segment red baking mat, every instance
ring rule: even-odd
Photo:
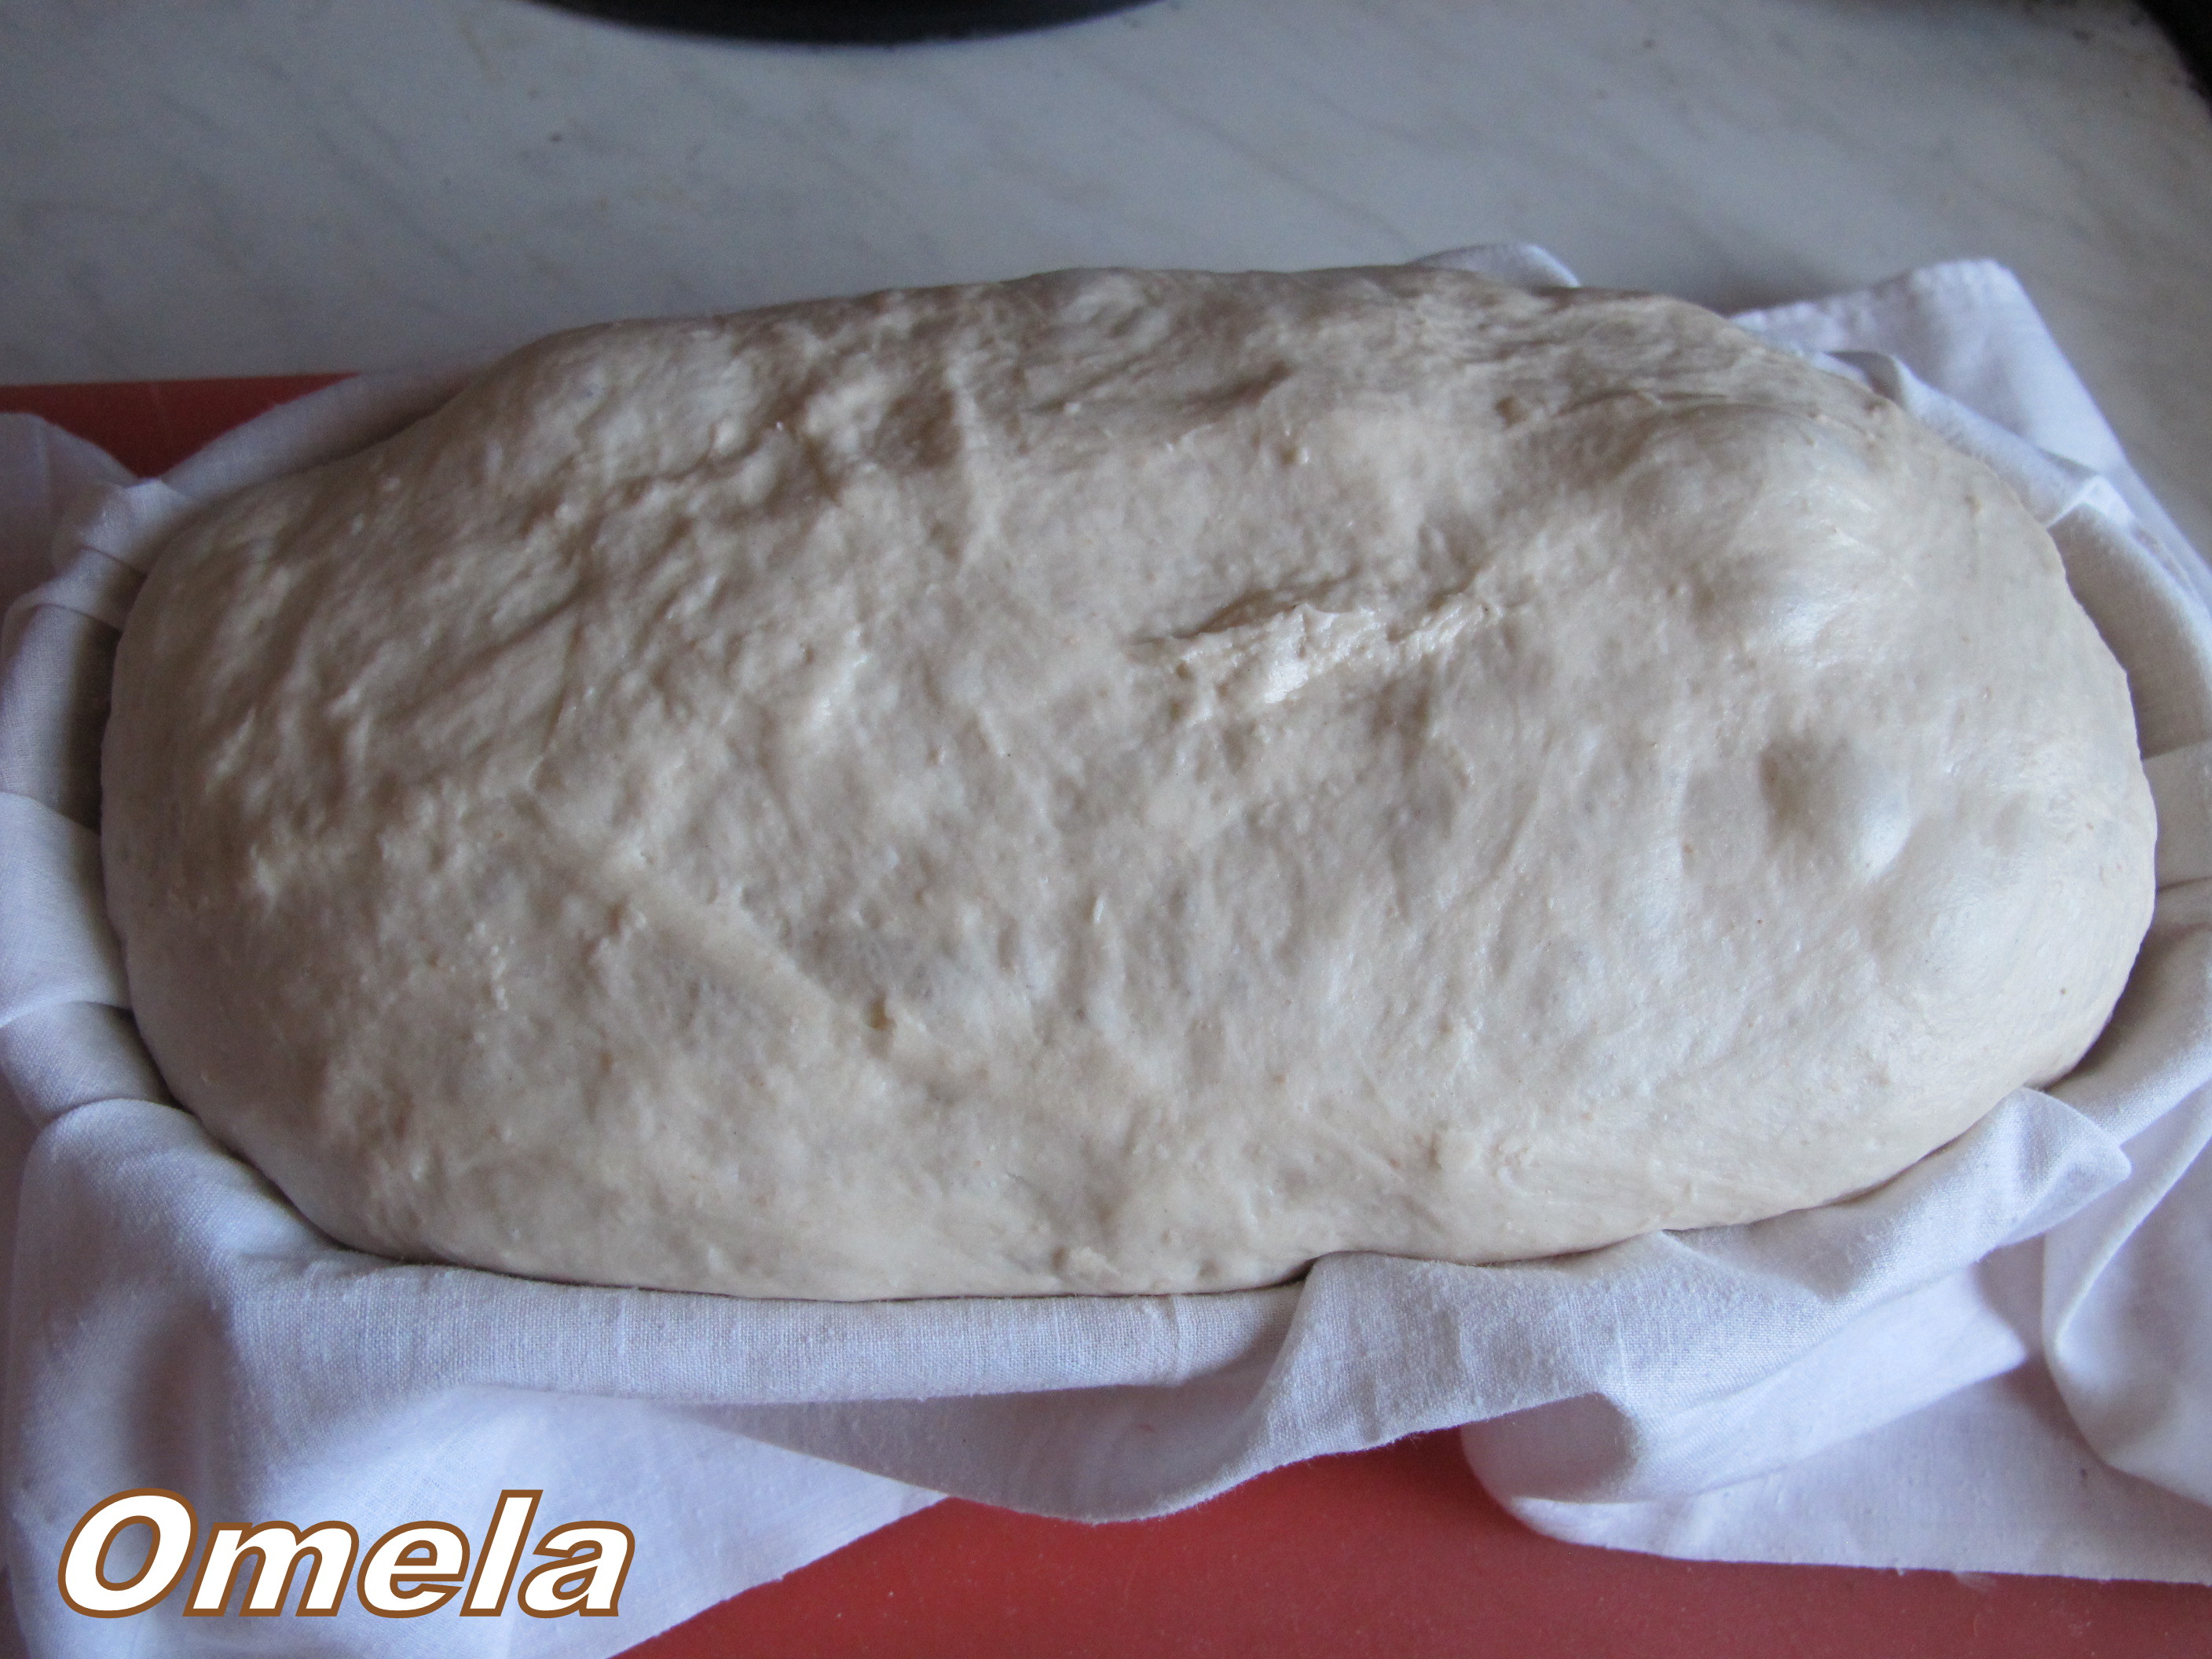
[[[216,436],[267,410],[344,377],[320,374],[242,379],[54,385],[0,388],[0,412],[34,413],[97,445],[142,477],[165,471]]]
[[[1562,1544],[1522,1529],[1471,1478],[1449,1434],[1434,1434],[1364,1454],[1316,1460],[1270,1474],[1196,1509],[1157,1521],[1103,1526],[1046,1521],[952,1499],[867,1537],[777,1582],[739,1595],[632,1650],[632,1659],[1130,1659],[1155,1655],[1204,1659],[2212,1659],[2212,1588],[2052,1578],[1683,1562]],[[34,412],[100,444],[137,472],[160,471],[228,427],[337,376],[0,388],[0,410]]]

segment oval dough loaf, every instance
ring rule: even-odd
[[[179,1097],[337,1239],[371,1250],[585,1281],[828,1298],[1248,1287],[1345,1249],[1485,1262],[1778,1213],[1875,1184],[1966,1129],[2011,1089],[2064,1073],[2102,1027],[2149,917],[2154,826],[2123,674],[2069,595],[2053,544],[2000,483],[1880,399],[1676,301],[1595,292],[1525,293],[1444,270],[1283,276],[1090,272],[570,333],[520,352],[422,422],[353,459],[252,490],[189,526],[161,556],[122,641],[105,764],[106,878],[141,1028]]]

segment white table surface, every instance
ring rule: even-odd
[[[0,12],[0,383],[279,373],[424,364],[584,321],[1111,262],[1225,268],[1389,262],[1475,240],[1538,240],[1598,284],[1662,289],[1727,309],[1834,290],[1949,256],[1990,255],[2019,271],[2150,481],[2199,545],[2212,546],[2212,117],[2156,27],[2125,0],[1181,0],[1023,38],[901,49],[774,49],[655,35],[509,0],[12,0]]]

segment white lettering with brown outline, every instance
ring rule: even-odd
[[[304,1529],[283,1520],[219,1524],[208,1529],[182,1612],[187,1617],[217,1617],[234,1607],[240,1617],[274,1617],[284,1613],[295,1582],[301,1586],[292,1611],[298,1616],[333,1616],[339,1611],[350,1578],[359,1606],[380,1618],[413,1619],[436,1612],[461,1597],[460,1617],[499,1616],[513,1602],[531,1618],[615,1617],[636,1542],[629,1527],[600,1519],[547,1528],[533,1553],[548,1559],[515,1577],[543,1492],[539,1488],[502,1491],[476,1552],[459,1526],[429,1519],[391,1528],[362,1553],[358,1532],[348,1522],[328,1519]],[[156,1487],[116,1493],[93,1505],[76,1524],[62,1552],[56,1580],[65,1605],[88,1617],[116,1618],[142,1613],[164,1600],[183,1578],[202,1534],[195,1509],[179,1494]],[[110,1577],[107,1561],[120,1540],[141,1526],[150,1531],[143,1564],[128,1577]]]

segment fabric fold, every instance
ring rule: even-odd
[[[0,793],[0,844],[8,848],[9,878],[0,884],[0,1027],[33,1009],[61,1002],[92,1002],[123,1009],[130,1005],[118,945],[101,909],[99,841],[95,833],[37,801],[11,793]]]

